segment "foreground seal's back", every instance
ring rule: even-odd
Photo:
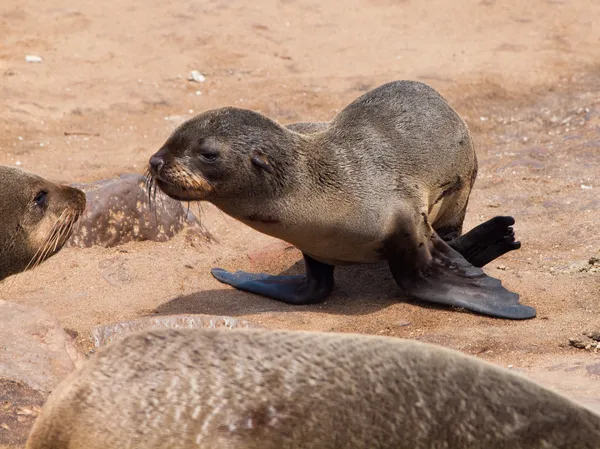
[[[27,449],[110,449],[115,448],[148,449],[234,448],[239,449],[340,449],[344,448],[403,449],[591,449],[600,447],[600,416],[518,375],[460,353],[431,345],[402,339],[345,334],[257,330],[171,330],[150,331],[131,336],[100,351],[80,370],[71,375],[52,393],[35,424],[27,444]]]

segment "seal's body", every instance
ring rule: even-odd
[[[172,197],[183,200],[208,200],[228,214],[260,231],[294,244],[303,252],[307,268],[307,276],[271,276],[213,269],[214,277],[238,288],[293,304],[309,304],[323,301],[333,290],[333,269],[335,265],[388,261],[394,278],[409,297],[462,307],[495,316],[518,319],[535,317],[535,309],[518,304],[518,296],[502,287],[499,281],[488,277],[478,268],[506,252],[520,247],[512,231],[513,217],[496,217],[461,236],[469,195],[477,173],[477,161],[468,129],[461,118],[435,90],[419,82],[399,81],[383,85],[365,94],[346,107],[330,122],[291,124],[286,128],[257,113],[243,109],[223,108],[201,114],[179,126],[150,161],[150,171],[159,188]]]
[[[598,449],[600,445],[600,417],[587,409],[516,374],[458,352],[425,343],[388,337],[290,331],[169,329],[131,335],[103,349],[53,391],[33,428],[26,449],[193,449],[368,449]]]
[[[84,193],[78,189],[53,183],[38,176],[13,167],[0,166],[0,280],[39,264],[59,251],[70,236],[73,226],[85,208],[86,201]]]

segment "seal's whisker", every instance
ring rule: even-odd
[[[51,238],[54,233],[57,226],[60,222],[66,211],[66,209],[56,220],[52,226],[48,235],[43,245],[41,245],[28,263],[23,271],[27,271],[27,270],[36,266],[37,265],[36,261],[44,250]]]
[[[46,259],[51,252],[51,248],[56,245],[55,244],[60,234],[60,230],[64,224],[63,218],[67,211],[66,208],[56,222],[50,235],[50,237],[46,241],[43,252],[39,255],[32,268],[36,268],[42,262]]]
[[[67,236],[72,228],[73,222],[74,217],[70,210],[63,223],[59,229],[56,240],[54,245],[53,252],[55,252],[60,242],[66,241]]]

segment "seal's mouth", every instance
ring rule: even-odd
[[[206,192],[202,190],[185,188],[185,186],[176,185],[157,177],[156,177],[154,181],[160,190],[167,195],[172,198],[176,200],[183,201],[198,201],[202,200],[205,196]]]

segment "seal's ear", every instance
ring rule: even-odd
[[[254,150],[251,155],[251,160],[252,164],[270,173],[274,172],[273,168],[270,164],[267,157],[263,152],[258,150]]]

